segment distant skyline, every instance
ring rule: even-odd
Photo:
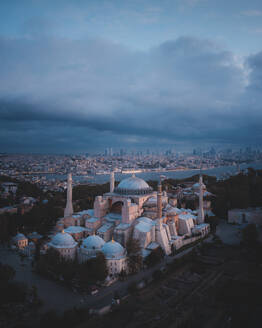
[[[220,0],[122,0],[76,1],[50,0],[1,0],[0,8],[0,152],[65,153],[94,152],[108,147],[119,148],[176,148],[180,151],[200,147],[204,149],[211,146],[236,148],[252,145],[256,148],[262,148],[262,4],[260,0]]]

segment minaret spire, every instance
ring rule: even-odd
[[[111,171],[110,176],[110,193],[113,193],[114,192],[115,184],[115,180],[114,171],[115,170]]]
[[[68,217],[72,216],[73,212],[72,195],[72,174],[70,173],[68,174],[67,183],[67,200],[66,207],[64,211],[64,217]]]
[[[204,216],[203,199],[203,179],[201,171],[200,170],[199,185],[199,205],[198,216],[197,220],[198,224],[204,223]]]
[[[157,219],[161,219],[162,217],[162,187],[161,178],[160,176],[159,184],[158,184],[157,201]]]

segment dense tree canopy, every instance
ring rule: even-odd
[[[133,238],[133,236],[131,235],[127,242],[126,247],[127,252],[128,268],[129,273],[133,274],[139,271],[142,265],[142,260],[141,247],[138,239]]]
[[[219,181],[211,185],[209,189],[212,193],[216,195],[212,203],[213,210],[216,215],[221,218],[227,218],[227,211],[230,209],[237,208],[260,207],[262,206],[262,170],[256,171],[252,169],[249,169],[247,174],[242,173],[223,181]]]
[[[255,224],[248,224],[242,231],[242,241],[243,241],[245,245],[250,246],[256,246],[258,241],[258,232]]]
[[[155,249],[151,251],[151,252],[145,259],[145,264],[149,266],[153,266],[160,262],[163,258],[165,254],[162,248],[160,246]]]
[[[60,256],[56,250],[50,248],[45,254],[40,256],[40,257],[36,264],[36,268],[39,273],[52,278],[58,279],[62,279],[68,282],[72,282],[73,281],[78,282],[80,286],[87,287],[90,283],[94,283],[98,281],[103,281],[107,276],[108,272],[105,258],[103,253],[99,252],[96,257],[90,259],[85,262],[80,263],[76,260],[67,260]]]
[[[24,284],[19,282],[13,281],[15,275],[15,271],[11,266],[4,264],[0,263],[0,306],[6,304],[13,303],[17,303],[24,302],[25,299],[28,291],[27,286]]]

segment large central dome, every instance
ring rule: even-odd
[[[124,194],[139,194],[139,195],[151,193],[152,191],[152,189],[144,180],[133,175],[133,176],[126,179],[122,180],[114,191],[115,193]]]

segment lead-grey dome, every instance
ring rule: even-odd
[[[60,232],[62,233],[58,233],[54,236],[49,244],[49,246],[56,248],[73,248],[77,246],[77,244],[74,239],[71,235],[65,232]]]
[[[81,247],[83,247],[92,250],[100,250],[105,243],[105,242],[100,236],[96,235],[91,235],[84,239]]]
[[[104,244],[101,250],[104,254],[107,260],[108,259],[120,259],[124,257],[125,257],[125,250],[121,244],[113,240]]]
[[[124,194],[139,194],[139,195],[151,193],[152,192],[152,188],[142,179],[135,176],[132,176],[121,181],[117,187],[114,191],[115,193]]]

